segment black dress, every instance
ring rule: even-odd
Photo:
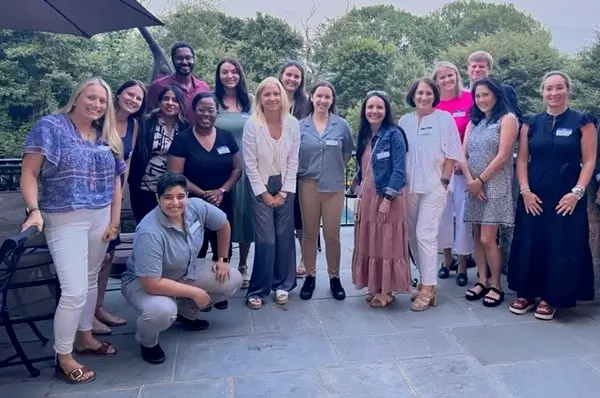
[[[576,185],[581,169],[582,154],[581,147],[581,127],[591,122],[596,124],[596,118],[567,108],[564,113],[555,117],[544,112],[525,119],[523,123],[529,125],[528,144],[530,159],[528,167],[528,177],[530,190],[540,198],[543,211],[538,217],[526,214],[523,201],[520,197],[517,206],[514,232],[508,268],[508,283],[510,289],[517,292],[518,297],[529,298],[542,298],[555,308],[568,308],[576,305],[576,301],[594,300],[594,281],[592,257],[588,241],[589,230],[586,204],[584,198],[578,202],[572,215],[563,216],[557,214],[555,208],[562,197]]]
[[[169,155],[185,158],[183,174],[189,181],[203,190],[215,190],[221,188],[230,177],[234,166],[234,155],[239,152],[239,148],[231,132],[217,128],[214,145],[210,150],[206,150],[197,140],[191,127],[175,137],[169,149]],[[216,231],[205,229],[204,243],[197,257],[206,258],[209,242],[212,250],[212,260],[216,262],[218,244]],[[233,208],[233,201],[230,192],[226,192],[219,207],[225,213],[230,224],[232,224]],[[232,253],[231,241],[229,247],[229,259]]]

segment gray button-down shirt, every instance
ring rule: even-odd
[[[191,262],[196,258],[201,248],[204,237],[204,228],[211,230],[219,230],[227,223],[225,212],[199,198],[188,198],[184,216],[185,232],[172,224],[158,206],[144,217],[136,229],[132,252],[127,261],[126,269],[122,277],[122,284],[125,285],[138,278],[149,277],[161,277],[176,280],[182,279],[185,275]]]
[[[298,178],[303,179],[317,180],[317,191],[322,192],[337,192],[345,189],[346,165],[345,161],[352,153],[354,146],[351,130],[346,120],[334,114],[330,114],[327,127],[322,135],[318,133],[311,114],[300,121],[301,137],[299,157]]]

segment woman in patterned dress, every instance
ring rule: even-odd
[[[502,263],[500,249],[496,242],[499,225],[510,226],[514,225],[514,209],[512,195],[513,168],[512,163],[513,150],[518,132],[518,121],[515,115],[511,113],[500,83],[491,78],[484,78],[474,83],[472,94],[475,105],[471,108],[470,119],[464,142],[465,160],[461,168],[467,180],[467,195],[464,221],[472,224],[474,236],[474,256],[479,273],[478,282],[464,294],[467,300],[475,301],[483,298],[483,305],[487,307],[495,307],[501,304],[504,298],[500,280]],[[488,264],[491,271],[489,282],[487,268]]]

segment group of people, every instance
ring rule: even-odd
[[[97,374],[75,359],[74,355],[116,356],[114,344],[96,339],[126,322],[103,307],[103,298],[119,234],[123,188],[128,181],[130,201],[137,224],[132,251],[122,278],[122,294],[138,313],[136,337],[144,360],[153,364],[166,361],[158,335],[177,321],[186,330],[203,330],[210,325],[200,317],[203,311],[227,309],[228,297],[246,288],[246,306],[257,311],[272,293],[276,305],[287,304],[300,276],[304,279],[299,295],[302,300],[311,300],[316,284],[316,261],[322,225],[331,297],[343,301],[346,295],[340,280],[340,224],[346,196],[354,197],[355,245],[352,260],[352,278],[356,289],[366,288],[365,300],[374,308],[386,307],[411,286],[411,256],[420,273],[420,282],[410,295],[414,312],[436,306],[437,278],[449,278],[450,269],[456,266],[458,286],[468,285],[466,266],[472,254],[478,270],[478,281],[464,293],[468,301],[481,300],[484,306],[496,307],[505,300],[500,280],[501,253],[496,240],[499,226],[515,227],[509,263],[509,287],[518,293],[509,310],[519,315],[533,309],[537,318],[551,320],[557,308],[574,307],[576,300],[593,299],[593,272],[585,205],[579,204],[594,172],[596,156],[596,118],[568,108],[571,81],[563,72],[549,72],[542,78],[541,91],[546,111],[532,117],[521,116],[514,89],[488,76],[494,63],[490,54],[478,51],[468,58],[469,87],[465,89],[458,68],[447,61],[436,64],[432,76],[416,79],[405,99],[414,111],[394,119],[389,96],[383,91],[368,91],[361,105],[356,144],[349,123],[336,112],[336,90],[329,82],[319,82],[306,91],[303,65],[288,61],[278,77],[266,77],[250,95],[242,66],[234,58],[225,58],[216,66],[214,91],[193,74],[196,59],[194,49],[186,43],[175,43],[170,51],[175,73],[152,82],[147,91],[141,82],[127,81],[113,93],[101,78],[88,79],[74,90],[66,106],[36,123],[26,140],[22,164],[21,190],[28,212],[23,229],[33,225],[44,230],[62,290],[54,322],[55,375],[71,383],[83,384],[94,380]],[[518,139],[517,174],[521,196],[515,209],[512,192],[514,147]],[[356,174],[347,188],[346,167],[356,148]],[[232,242],[239,244],[239,263],[231,266]],[[249,249],[254,242],[252,273],[248,266]],[[444,250],[444,262],[438,270],[437,250]],[[300,240],[301,260],[297,266],[296,237]]]

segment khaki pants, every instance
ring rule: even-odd
[[[344,205],[344,192],[317,192],[317,182],[313,180],[299,180],[299,199],[302,216],[303,232],[302,248],[307,275],[316,276],[317,241],[320,227],[320,222],[322,217],[328,273],[330,278],[339,277],[341,249],[340,244],[340,226]]]
[[[192,300],[185,298],[179,298],[150,294],[144,291],[139,277],[120,288],[125,299],[138,311],[136,340],[144,347],[153,347],[158,343],[159,333],[169,328],[175,321],[178,314],[190,319],[195,319],[199,309]],[[178,281],[202,288],[210,295],[212,304],[234,295],[241,288],[242,278],[237,268],[229,266],[229,279],[223,283],[218,281],[215,274],[212,270],[213,262],[206,259],[195,259],[192,269],[187,275],[195,277],[193,281],[184,279]]]

